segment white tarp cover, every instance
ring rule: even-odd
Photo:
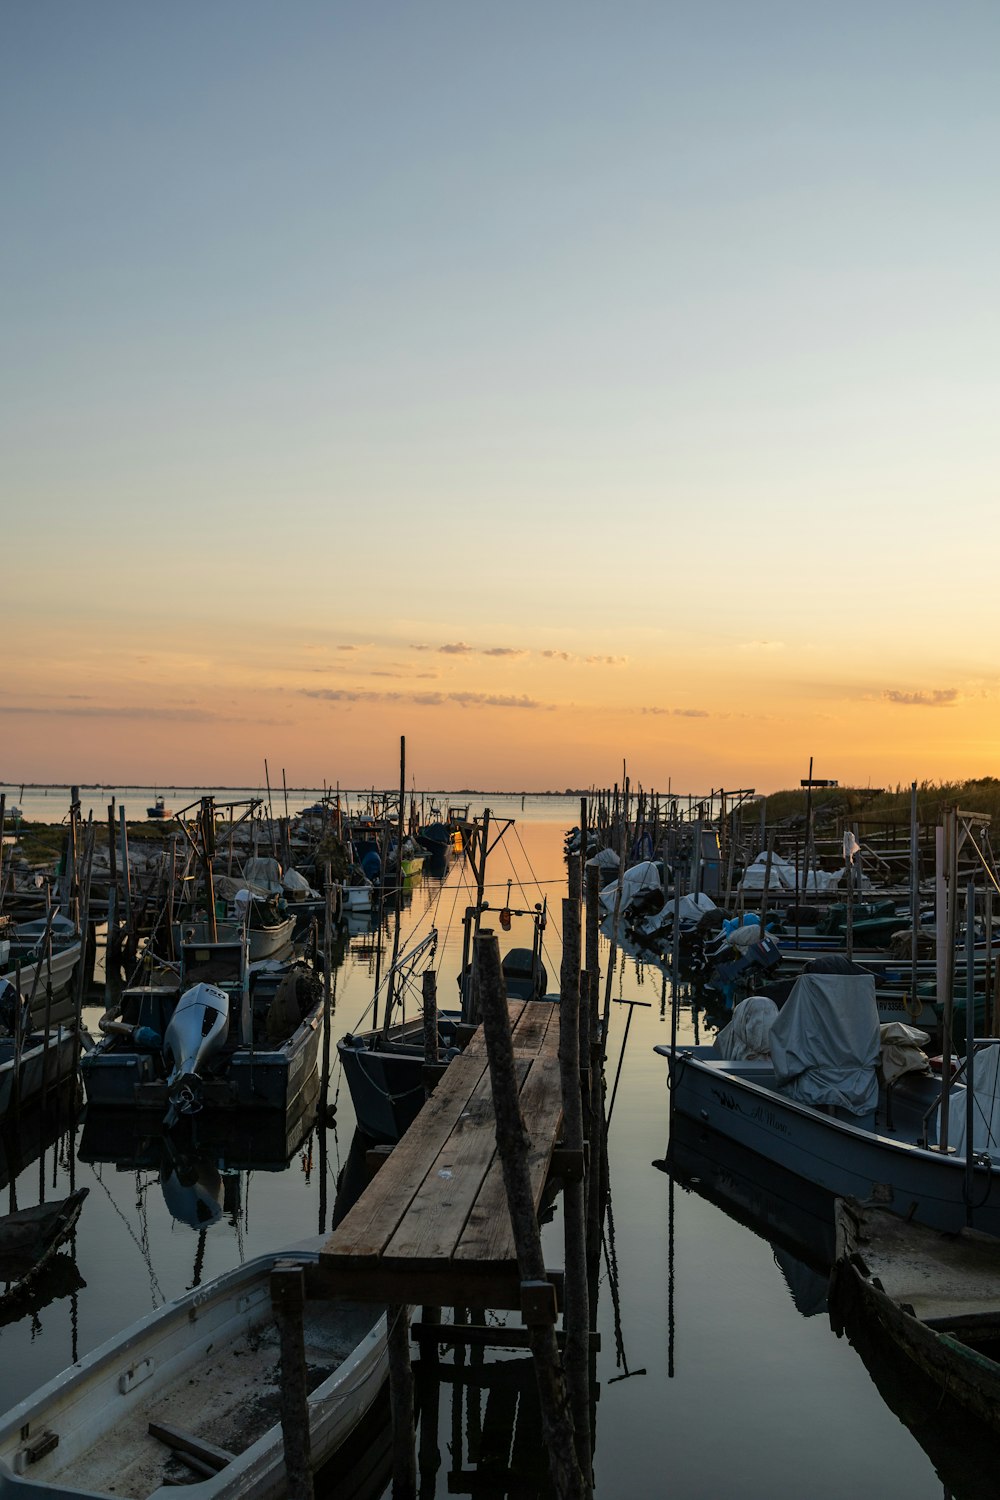
[[[282,867],[275,858],[259,856],[252,857],[245,862],[244,873],[246,884],[255,893],[277,894],[281,892]]]
[[[661,891],[662,887],[658,865],[651,861],[642,861],[626,869],[620,879],[605,887],[600,893],[600,901],[609,911],[614,909],[617,891],[620,883],[622,892],[620,909],[623,913],[636,897],[643,891]]]
[[[972,1064],[972,1077],[974,1100],[973,1151],[989,1153],[993,1158],[1000,1158],[1000,1044],[980,1049],[974,1056]],[[956,1087],[950,1093],[948,1145],[954,1146],[959,1157],[966,1156],[966,1090]]]
[[[843,871],[839,870],[833,872],[811,869],[807,872],[799,869],[799,895],[828,893],[838,887]],[[773,855],[768,890],[794,893],[796,889],[795,865],[778,855]],[[746,892],[764,890],[766,870],[766,853],[762,853],[746,869],[739,888]]]
[[[726,1060],[755,1060],[770,1056],[770,1031],[780,1011],[772,999],[763,995],[750,995],[735,1006],[730,1023],[717,1034],[714,1045]]]
[[[768,889],[772,891],[795,890],[795,867],[781,856],[774,854],[772,858]],[[745,871],[739,888],[745,891],[763,891],[765,882],[767,856],[762,852]]]
[[[860,1116],[875,1111],[878,1098],[877,1068],[881,1044],[874,975],[807,974],[800,975],[771,1030],[770,1047],[777,1086],[791,1097],[811,1105],[830,1105]]]
[[[881,1068],[886,1083],[892,1083],[908,1072],[926,1073],[930,1071],[930,1063],[923,1049],[930,1039],[928,1033],[905,1023],[895,1021],[881,1025]]]
[[[761,940],[761,934],[759,923],[735,928],[727,934],[726,941],[730,946],[741,954],[745,953],[748,949]]]
[[[282,879],[282,884],[285,891],[293,896],[301,898],[310,897],[317,897],[319,893],[313,890],[304,876],[295,869],[288,869]]]
[[[716,905],[706,894],[700,893],[696,895],[686,895],[681,897],[678,904],[680,929],[685,930],[698,925],[704,915],[709,912],[716,910]],[[668,898],[659,912],[651,914],[640,923],[641,930],[650,935],[664,927],[672,927],[674,911],[674,898]]]
[[[586,867],[596,867],[603,870],[616,869],[620,863],[618,853],[610,848],[602,848],[593,856],[587,859]]]

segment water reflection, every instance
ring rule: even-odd
[[[160,1121],[117,1110],[87,1110],[77,1156],[81,1162],[113,1165],[118,1172],[154,1173],[171,1220],[201,1232],[226,1218],[232,1228],[249,1229],[249,1195],[243,1191],[243,1178],[255,1171],[282,1172],[310,1141],[320,1112],[321,1094],[317,1076],[297,1111],[287,1119],[281,1112],[238,1118],[230,1114],[208,1111],[188,1118],[169,1129]]]
[[[775,1264],[795,1309],[804,1319],[827,1315],[829,1274],[835,1256],[834,1197],[688,1119],[674,1115],[666,1159],[653,1163],[670,1178],[671,1196],[675,1186],[716,1206],[732,1219],[769,1244]],[[926,1452],[944,1486],[945,1500],[979,1500],[987,1492],[982,1482],[994,1463],[995,1442],[991,1433],[971,1419],[966,1409],[946,1396],[939,1384],[928,1379],[888,1340],[860,1318],[848,1324],[846,1332],[882,1398]],[[684,1290],[675,1286],[672,1242],[670,1246],[671,1307]],[[671,1200],[671,1231],[675,1209]]]

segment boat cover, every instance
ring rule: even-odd
[[[746,997],[734,1007],[731,1022],[716,1035],[714,1046],[726,1060],[756,1060],[770,1055],[770,1031],[779,1011],[774,1001],[763,995],[757,994]]]
[[[681,897],[678,904],[679,926],[682,931],[688,931],[698,926],[706,914],[718,909],[710,897],[702,893],[693,895],[689,894]],[[659,912],[651,915],[640,923],[641,930],[650,935],[665,926],[672,926],[674,913],[674,901],[672,897],[667,899]]]
[[[883,1077],[886,1083],[892,1083],[908,1072],[929,1073],[930,1063],[923,1049],[930,1040],[927,1032],[902,1022],[894,1021],[881,1025],[881,1065]]]
[[[811,869],[807,872],[800,868],[798,885],[801,893],[820,894],[836,889],[841,879],[842,869],[835,872]],[[781,891],[794,892],[796,888],[796,873],[794,864],[777,854],[772,854],[768,891]],[[763,852],[745,870],[739,889],[746,891],[764,891],[767,857]]]
[[[873,974],[850,975],[809,973],[800,975],[770,1031],[770,1046],[776,1084],[785,1094],[806,1104],[836,1107],[859,1116],[874,1112],[878,1099],[877,1065],[880,1055],[880,1031]]]
[[[974,1054],[972,1079],[974,1099],[973,1150],[987,1153],[994,1158],[1000,1158],[1000,1043],[979,1050]],[[954,1089],[951,1094],[949,1114],[949,1145],[954,1146],[959,1157],[966,1155],[966,1129],[965,1090]]]
[[[585,862],[587,867],[596,867],[603,870],[617,869],[620,863],[618,854],[612,848],[602,848]]]
[[[623,913],[640,893],[646,891],[660,891],[662,887],[659,867],[655,862],[646,860],[627,868],[619,881],[614,882],[603,888],[600,894],[600,901],[609,911],[614,909],[616,894],[620,883],[622,892],[620,909]]]

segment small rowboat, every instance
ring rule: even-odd
[[[302,1264],[318,1260],[322,1239],[305,1246],[263,1255],[162,1307],[118,1335],[0,1417],[0,1500],[89,1496],[166,1500],[166,1488],[185,1482],[195,1500],[277,1500],[287,1492],[280,1414],[279,1339],[271,1305],[270,1276],[276,1262],[291,1257]],[[387,1373],[385,1318],[379,1308],[351,1303],[309,1300],[304,1316],[311,1459],[314,1468],[329,1462],[377,1397]]]
[[[81,1188],[65,1199],[16,1211],[0,1218],[0,1282],[6,1284],[0,1290],[0,1303],[17,1297],[49,1262],[76,1225],[88,1188]]]

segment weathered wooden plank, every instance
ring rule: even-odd
[[[527,1161],[536,1210],[545,1185],[551,1155],[562,1121],[558,1058],[545,1057],[534,1060],[520,1091],[519,1100],[531,1140]],[[455,1250],[454,1261],[464,1267],[472,1261],[496,1267],[513,1260],[515,1251],[502,1172],[498,1158],[493,1162],[468,1217],[466,1226]]]
[[[526,1053],[536,1055],[543,1049],[553,1012],[559,1009],[551,1002],[533,1001],[526,1003],[517,1023],[512,1027],[512,1041],[515,1054]]]
[[[321,1252],[321,1257],[365,1257],[379,1255],[391,1237],[428,1170],[486,1071],[486,1055],[472,1056],[465,1052],[454,1059],[440,1084],[395,1148],[387,1162],[337,1228]]]
[[[170,1424],[151,1420],[148,1424],[148,1433],[175,1451],[194,1457],[212,1473],[218,1472],[231,1462],[234,1456],[232,1452],[217,1446],[195,1434],[187,1432]]]
[[[487,1071],[413,1198],[402,1223],[383,1253],[387,1259],[405,1259],[408,1265],[432,1265],[453,1255],[496,1152],[496,1125],[489,1075]],[[522,1080],[530,1064],[526,1059],[517,1065]]]
[[[486,1053],[485,1035],[481,1024],[477,1029],[464,1050],[466,1054],[481,1054],[485,1059]],[[508,1007],[511,1029],[514,1030],[519,1023],[528,1003],[522,1000],[508,1000]]]

